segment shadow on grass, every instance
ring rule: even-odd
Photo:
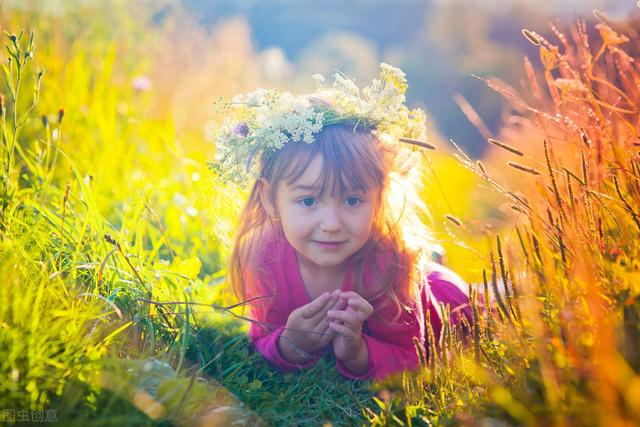
[[[167,427],[175,425],[170,420],[153,420],[140,410],[128,399],[115,392],[105,389],[97,390],[82,382],[73,380],[65,383],[64,389],[60,397],[54,398],[48,406],[55,409],[54,416],[55,421],[53,425],[92,427],[105,426],[144,426]],[[94,395],[87,398],[90,394]],[[51,425],[48,421],[46,424]]]

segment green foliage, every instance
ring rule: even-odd
[[[0,375],[10,381],[2,381],[1,406],[18,410],[55,408],[57,420],[68,425],[113,424],[144,425],[180,423],[187,419],[221,423],[242,420],[247,426],[262,422],[255,413],[272,423],[293,422],[303,416],[313,420],[332,420],[349,424],[362,418],[359,401],[366,401],[366,387],[340,381],[337,373],[326,380],[321,397],[301,392],[321,387],[315,380],[330,366],[323,361],[301,381],[294,375],[281,376],[255,354],[249,352],[245,326],[220,308],[232,300],[220,285],[222,263],[242,196],[234,189],[217,186],[204,164],[211,156],[211,145],[187,133],[179,135],[167,110],[143,115],[152,108],[149,98],[127,84],[130,77],[142,71],[130,55],[142,55],[142,45],[120,57],[116,53],[130,36],[144,38],[142,27],[125,35],[92,27],[85,38],[75,39],[51,24],[51,17],[24,15],[41,33],[29,41],[9,34],[6,39],[14,56],[26,59],[9,74],[5,89],[18,96],[5,98],[3,109],[3,169],[6,173],[1,234],[0,269],[3,278],[0,295]],[[24,65],[33,60],[48,70],[39,92],[41,72]],[[12,27],[26,26],[18,14],[12,14]],[[290,390],[293,386],[300,400],[292,405]],[[26,82],[38,82],[32,93],[24,89]],[[43,48],[36,52],[34,40],[43,40]],[[95,19],[111,19],[117,10]],[[338,415],[332,402],[342,405]],[[215,330],[207,325],[217,320]],[[155,28],[158,39],[163,29]]]
[[[523,31],[527,39],[539,47],[544,87],[528,58],[524,61],[534,103],[530,104],[496,80],[487,80],[488,85],[514,103],[516,112],[508,121],[517,124],[504,130],[502,141],[490,140],[498,148],[488,156],[492,169],[461,154],[459,161],[505,199],[518,222],[506,238],[497,237],[483,273],[483,283],[470,287],[474,321],[472,331],[461,340],[446,328],[438,351],[424,363],[424,369],[405,378],[401,386],[388,386],[387,397],[371,420],[378,424],[411,425],[420,422],[450,423],[497,422],[520,425],[562,424],[595,425],[613,423],[636,425],[640,419],[638,347],[640,322],[640,288],[636,285],[640,267],[637,262],[640,225],[638,221],[640,168],[637,155],[639,94],[631,82],[640,78],[631,65],[637,60],[636,33],[599,15],[600,41],[589,40],[586,27],[578,22],[568,36],[557,32],[562,48],[531,31]],[[412,401],[413,390],[419,390],[418,398]],[[466,351],[457,346],[466,341]]]
[[[204,359],[207,363],[206,372],[223,384],[249,407],[258,413],[271,425],[321,425],[326,422],[331,422],[337,425],[351,425],[364,423],[365,408],[371,404],[372,393],[369,389],[367,382],[346,381],[338,373],[334,366],[335,362],[331,354],[327,354],[311,367],[298,373],[282,373],[272,366],[258,353],[250,349],[246,332],[246,325],[236,322],[228,322],[221,319],[213,319],[197,333],[197,339],[202,345]]]
[[[58,421],[67,425],[167,425],[194,422],[261,424],[302,424],[445,425],[465,423],[558,424],[637,423],[640,418],[638,245],[640,165],[637,156],[638,73],[631,65],[639,56],[624,40],[625,26],[600,26],[601,39],[593,55],[576,54],[588,51],[580,25],[573,31],[578,49],[560,48],[530,32],[527,39],[538,42],[543,70],[538,73],[526,62],[535,106],[515,98],[520,110],[502,139],[517,150],[493,151],[482,166],[461,154],[457,159],[468,171],[461,173],[435,156],[429,197],[441,193],[444,202],[434,208],[434,219],[448,218],[446,246],[456,270],[475,279],[471,288],[474,323],[463,336],[458,327],[445,324],[439,341],[431,334],[420,370],[374,384],[345,381],[334,369],[332,355],[327,355],[312,368],[296,374],[281,374],[250,349],[245,324],[229,312],[233,298],[223,286],[224,261],[243,194],[214,182],[205,165],[213,153],[197,127],[177,113],[195,105],[166,102],[167,87],[158,86],[152,94],[132,85],[133,78],[155,71],[147,58],[175,54],[180,19],[153,26],[153,10],[139,11],[134,24],[125,1],[108,8],[99,3],[55,16],[24,12],[1,17],[3,28],[28,30],[4,35],[1,130],[2,188],[0,239],[0,407],[22,409],[56,408]],[[483,219],[497,216],[498,208],[487,202],[478,218],[459,214],[474,209],[465,191],[481,179],[504,200],[518,226],[482,242]],[[260,78],[238,68],[252,60],[252,50],[235,48],[210,62],[227,64],[206,89],[223,94],[231,85],[254,87]],[[190,78],[179,75],[171,84],[191,94],[204,89],[182,86]],[[512,100],[515,95],[492,80],[489,85]],[[456,188],[455,194],[439,187],[450,180]],[[242,40],[244,26],[231,27],[237,37]],[[522,152],[517,169],[511,159],[516,152]],[[460,256],[463,250],[474,255],[465,263]]]

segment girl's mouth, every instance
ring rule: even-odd
[[[346,243],[345,241],[339,242],[316,241],[315,241],[312,241],[317,244],[321,247],[327,249],[335,249],[339,248]]]

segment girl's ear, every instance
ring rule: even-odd
[[[277,219],[277,210],[275,206],[275,202],[272,197],[272,188],[270,183],[266,179],[262,178],[258,181],[259,189],[259,198],[262,205],[268,215],[272,219]]]

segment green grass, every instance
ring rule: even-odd
[[[459,230],[449,224],[438,231],[478,242],[469,253],[477,260],[461,273],[487,280],[472,286],[475,323],[468,338],[460,339],[458,331],[445,328],[440,353],[432,349],[417,372],[379,382],[352,382],[339,377],[330,354],[302,373],[281,374],[248,346],[247,325],[222,308],[235,303],[224,283],[224,264],[243,192],[217,183],[205,165],[214,153],[201,134],[201,122],[176,121],[176,110],[199,107],[195,99],[187,106],[164,101],[169,92],[140,92],[131,87],[132,77],[152,71],[151,59],[173,49],[171,27],[153,26],[153,10],[145,10],[133,22],[126,4],[83,6],[56,17],[32,12],[3,12],[0,21],[10,32],[4,36],[1,128],[2,160],[0,250],[0,408],[55,409],[58,421],[65,425],[173,425],[204,418],[224,424],[234,419],[248,425],[345,425],[566,424],[637,423],[640,418],[638,361],[640,304],[638,249],[640,182],[637,124],[634,119],[640,96],[625,76],[640,77],[625,61],[624,49],[638,61],[637,52],[624,43],[620,52],[596,39],[592,59],[553,46],[542,40],[542,69],[527,68],[532,104],[515,125],[498,138],[525,153],[514,160],[540,172],[536,175],[507,166],[515,154],[494,148],[480,166],[460,153],[455,166],[449,161],[433,165],[437,174],[457,175],[467,190],[481,180],[510,212],[517,227],[486,233],[461,188],[447,194],[447,204],[470,214],[459,217]],[[230,67],[212,77],[211,93],[226,93],[247,59],[241,51],[223,58]],[[593,78],[582,80],[579,92],[561,91],[556,81],[562,65],[564,74],[587,69]],[[201,89],[193,78],[181,76],[174,84],[191,94]],[[496,82],[487,83],[521,107],[526,104]],[[494,295],[489,311],[483,308],[481,293]],[[261,83],[243,74],[248,89]],[[508,284],[503,296],[495,292],[500,281]],[[497,206],[484,207],[480,216],[498,211]],[[458,271],[464,259],[455,250]],[[587,49],[580,38],[568,42]],[[556,112],[568,120],[554,121]]]
[[[203,348],[203,354],[210,364],[206,369],[207,374],[221,383],[240,398],[242,402],[258,414],[271,425],[321,425],[325,422],[332,422],[336,425],[347,425],[362,424],[364,420],[364,409],[359,406],[371,405],[373,393],[367,389],[368,382],[349,381],[342,378],[334,367],[335,361],[332,355],[328,354],[317,362],[314,366],[299,373],[282,373],[265,361],[260,354],[250,349],[244,325],[225,322],[226,326],[219,323],[202,328],[196,335]]]

